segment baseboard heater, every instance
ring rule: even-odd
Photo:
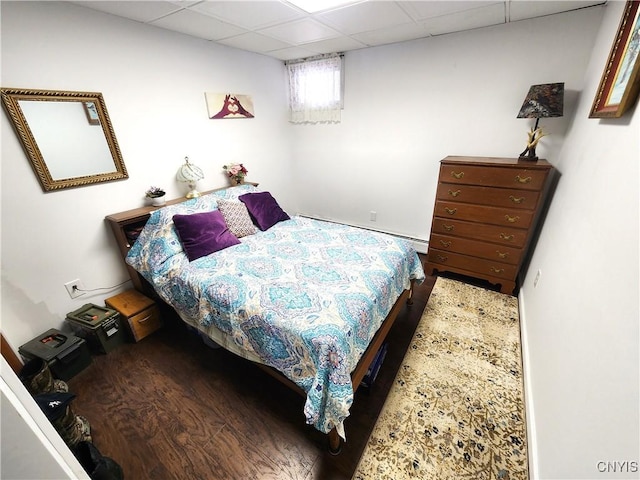
[[[324,221],[334,223],[343,224],[363,229],[387,234],[410,241],[417,252],[425,254],[428,252],[428,241],[426,240],[411,237],[394,232],[377,229],[360,225],[323,218],[313,216],[304,214],[298,214],[298,216],[315,220]]]

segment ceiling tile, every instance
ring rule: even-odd
[[[293,45],[300,45],[306,43],[334,38],[339,36],[338,32],[310,18],[295,21],[280,25],[259,30],[260,33],[273,37]]]
[[[233,47],[266,54],[282,60],[304,58],[319,53],[354,50],[368,46],[376,46],[478,28],[605,4],[605,0],[594,1],[582,0],[403,0],[344,0],[350,4],[336,7],[330,0],[306,0],[312,7],[319,6],[323,8],[313,15],[294,5],[292,0],[154,0],[70,1],[74,4],[200,38],[216,41]]]
[[[410,40],[429,36],[429,34],[421,24],[405,24],[398,26],[352,35],[353,38],[369,46],[376,46]]]
[[[580,8],[601,4],[604,2],[584,1],[533,1],[529,0],[525,1],[519,0],[516,1],[512,0],[508,2],[509,6],[509,21],[515,21],[563,12]]]
[[[269,56],[283,60],[291,60],[310,57],[317,54],[315,52],[298,47],[293,47],[285,49],[277,50],[269,52]]]
[[[413,19],[417,21],[435,17],[457,13],[497,4],[503,5],[506,2],[488,1],[426,1],[403,1],[398,3]]]
[[[188,10],[182,10],[178,12],[164,17],[150,23],[154,25],[183,33],[210,40],[217,40],[241,34],[247,32],[244,29],[227,23],[222,22],[214,18]]]
[[[182,7],[176,5],[169,2],[128,1],[81,1],[73,3],[104,12],[142,22],[148,22],[159,18],[171,13],[179,11]]]
[[[252,32],[249,32],[244,34],[220,40],[217,42],[219,43],[233,47],[247,50],[255,52],[263,52],[261,53],[287,48],[291,46],[291,45],[276,39]]]
[[[505,23],[505,8],[504,4],[495,4],[490,6],[478,8],[448,15],[441,16],[428,19],[420,23],[424,26],[425,30],[432,35],[437,35],[467,30]]]
[[[337,38],[322,41],[318,42],[308,43],[304,45],[305,49],[311,50],[318,54],[322,54],[340,52],[348,51],[366,47],[367,45],[351,38],[342,36]]]
[[[219,19],[250,30],[261,28],[297,19],[305,16],[302,12],[279,1],[205,1],[197,4],[189,9],[205,14],[214,16]]]
[[[183,8],[196,4],[201,2],[203,0],[169,0],[168,4],[169,3],[171,3]],[[148,2],[148,0],[147,0],[147,4]]]
[[[315,14],[322,11],[332,10],[350,4],[358,3],[362,1],[368,1],[366,0],[297,0],[287,0],[287,3],[292,4],[308,13]]]
[[[397,3],[388,1],[375,1],[373,2],[364,2],[341,8],[317,15],[320,20],[331,25],[344,34],[349,35],[412,22],[412,19],[399,7]]]

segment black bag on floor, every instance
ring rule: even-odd
[[[93,443],[83,441],[78,443],[75,450],[75,454],[80,463],[92,480],[124,480],[123,470],[120,465],[110,458],[102,455]]]

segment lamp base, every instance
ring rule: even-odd
[[[535,126],[528,133],[528,141],[526,147],[523,151],[519,156],[519,160],[535,161],[539,160],[536,154],[536,148],[538,143],[542,137],[546,135],[543,131],[542,127],[538,127],[539,118],[536,118],[536,122]]]
[[[538,160],[535,149],[535,146],[527,146],[524,151],[519,154],[519,160],[536,161]]]
[[[189,199],[196,198],[201,196],[200,192],[199,192],[194,189],[195,190],[192,190],[185,195],[185,197]]]

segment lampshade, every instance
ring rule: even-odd
[[[179,169],[176,175],[177,180],[188,184],[190,191],[186,194],[186,198],[192,198],[199,197],[200,193],[196,189],[196,182],[204,178],[202,171],[199,167],[189,162],[188,157],[185,157],[185,162]]]
[[[525,149],[519,156],[519,158],[528,160],[537,161],[538,158],[535,151],[538,143],[541,138],[546,135],[538,126],[540,118],[559,117],[563,115],[564,93],[564,83],[554,83],[550,84],[541,84],[531,86],[518,114],[516,118],[536,118],[535,125],[528,134],[528,141]]]
[[[554,83],[550,84],[532,85],[516,118],[532,118],[559,117],[563,115],[564,91],[564,83]]]

